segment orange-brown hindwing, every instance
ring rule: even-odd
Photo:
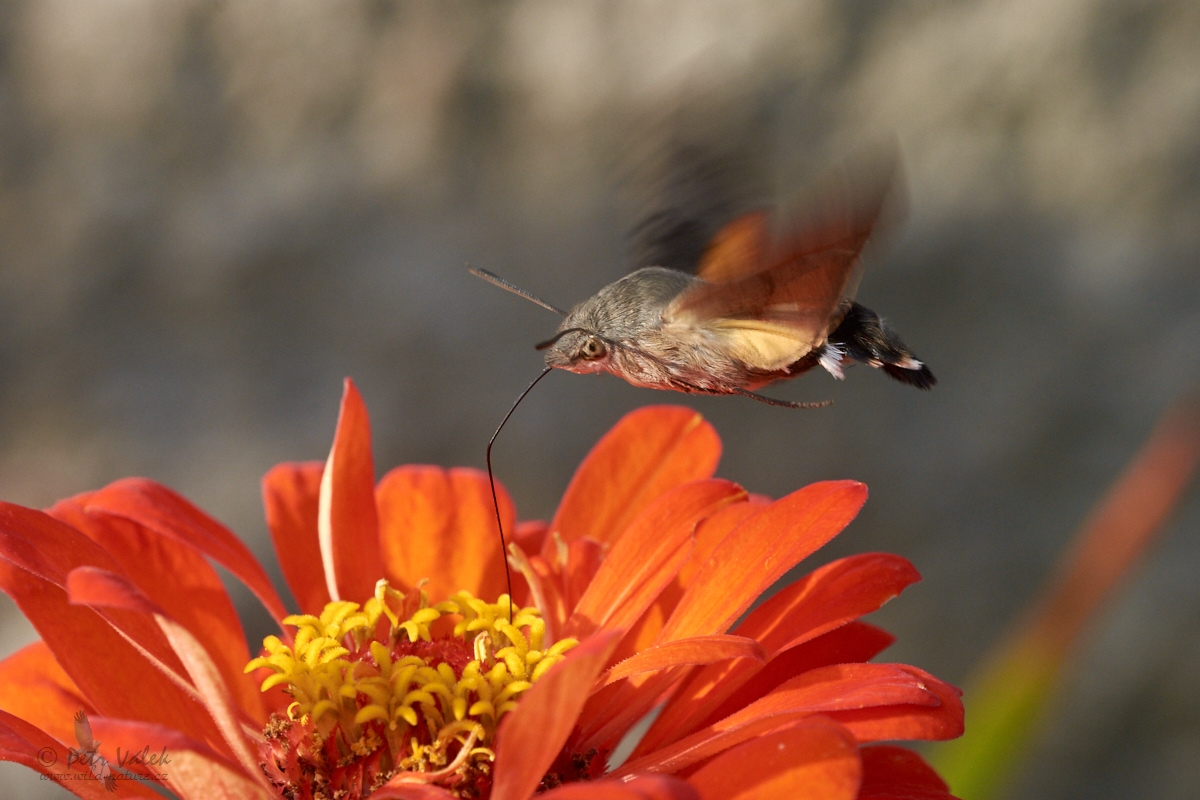
[[[768,254],[769,242],[768,217],[766,211],[756,211],[744,215],[725,225],[713,238],[703,255],[696,272],[697,276],[710,283],[727,283],[761,270],[765,265]]]
[[[767,221],[761,213],[746,215],[727,225],[714,239],[698,270],[703,282],[679,295],[662,315],[667,326],[703,331],[726,342],[739,358],[758,369],[780,369],[823,343],[856,289],[860,254],[878,219],[896,168],[892,159],[883,165],[876,163],[868,170],[842,168],[820,185],[815,196],[820,199],[765,259],[760,255],[765,249]]]

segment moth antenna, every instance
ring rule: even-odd
[[[517,407],[529,393],[553,368],[547,367],[539,374],[519,396],[489,440],[486,449],[485,457],[496,519],[502,547],[502,554],[505,567],[507,587],[509,602],[509,624],[513,623],[513,594],[510,568],[501,515],[498,502],[498,498],[491,460],[491,453],[493,445],[501,430],[515,411]]]
[[[518,287],[504,279],[487,270],[468,265],[468,271],[472,274],[485,280],[501,288],[524,298],[565,318],[566,312],[542,300],[529,292]]]

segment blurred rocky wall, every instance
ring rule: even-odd
[[[384,2],[121,0],[14,0],[0,5],[0,498],[35,506],[135,473],[167,482],[230,525],[269,562],[257,479],[279,460],[323,458],[331,439],[343,376],[354,376],[370,407],[379,469],[408,461],[482,466],[486,438],[541,362],[530,345],[554,331],[552,315],[468,276],[466,262],[488,268],[565,307],[619,276],[640,205],[635,186],[640,131],[683,98],[716,136],[750,134],[772,198],[783,203],[856,143],[894,131],[905,154],[911,216],[901,237],[869,263],[858,297],[890,318],[942,381],[929,395],[859,368],[840,385],[817,373],[774,391],[782,397],[836,401],[822,412],[790,412],[738,399],[655,394],[606,378],[552,375],[520,410],[496,448],[496,467],[526,517],[548,516],[582,454],[623,412],[645,403],[682,402],[706,413],[726,441],[721,475],[776,496],[816,479],[854,477],[873,493],[861,517],[820,558],[882,548],[912,559],[926,579],[877,616],[900,640],[887,655],[959,682],[1043,579],[1071,533],[1170,401],[1200,379],[1200,4],[1183,0],[992,0],[898,4],[855,2]],[[1193,493],[1165,542],[1091,634],[1039,753],[1014,798],[1200,797],[1200,579],[1200,504]],[[6,599],[0,607],[0,654],[35,637]],[[1,766],[21,796],[60,796],[19,767]],[[241,593],[253,636],[266,631],[262,616]]]

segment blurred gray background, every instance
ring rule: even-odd
[[[737,398],[692,398],[634,389],[610,377],[551,375],[518,412],[496,448],[496,466],[525,518],[549,516],[581,456],[624,412],[647,403],[678,402],[700,409],[724,437],[721,475],[776,497],[815,479],[859,478],[872,493],[860,518],[818,558],[885,549],[911,558],[926,579],[875,617],[900,638],[887,655],[960,683],[1038,587],[1079,522],[1136,450],[1162,409],[1200,379],[1200,4],[1188,1],[1004,0],[907,4],[743,2],[467,3],[11,0],[0,5],[0,498],[36,507],[133,473],[169,483],[237,531],[278,576],[262,522],[258,478],[277,461],[323,458],[331,441],[343,376],[354,376],[371,410],[377,468],[412,462],[482,466],[485,440],[541,362],[531,345],[554,332],[554,316],[467,275],[466,262],[492,270],[564,307],[620,276],[640,201],[634,190],[639,130],[684,96],[707,125],[751,131],[774,200],[785,201],[862,139],[895,131],[906,159],[911,217],[891,248],[870,261],[858,298],[890,319],[942,382],[926,395],[860,367],[842,385],[817,372],[771,391],[788,399],[834,399],[826,410],[796,413]],[[1013,796],[1047,798],[1200,797],[1200,502],[1194,489],[1163,542],[1088,633],[1047,731]],[[0,599],[0,656],[36,637],[7,598]],[[21,767],[0,765],[0,780],[18,796],[60,796]],[[260,612],[238,591],[253,636],[267,630]]]

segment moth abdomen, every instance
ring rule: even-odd
[[[876,313],[856,302],[851,304],[839,325],[829,336],[825,348],[829,353],[822,355],[821,364],[838,378],[836,359],[828,357],[838,354],[883,370],[890,377],[921,389],[929,389],[938,382],[931,371]]]

